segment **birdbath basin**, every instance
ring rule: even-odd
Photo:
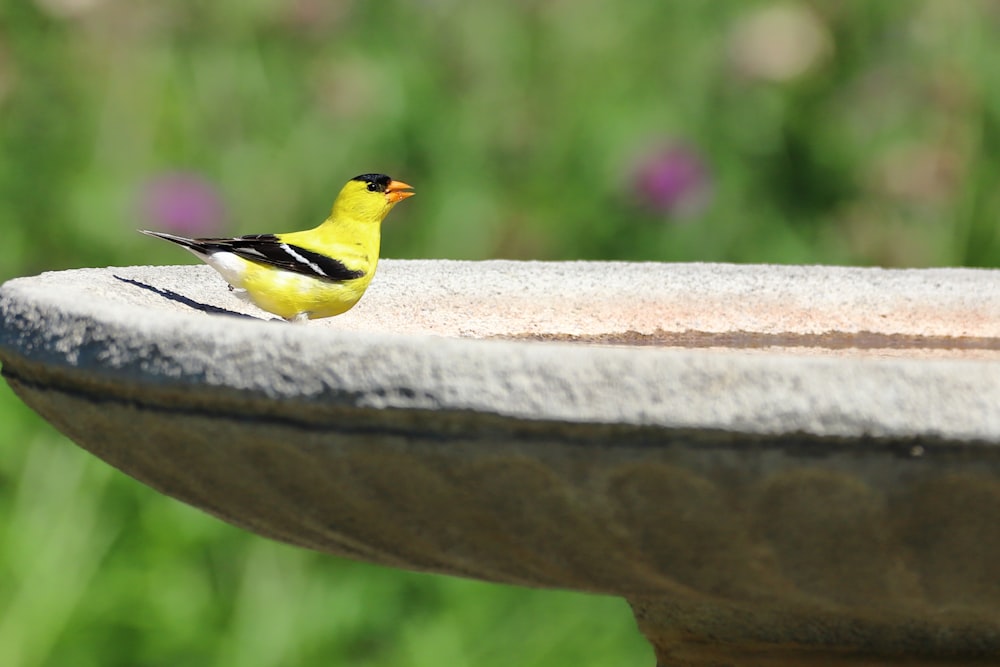
[[[22,399],[81,446],[153,488],[263,536],[304,547],[390,566],[531,586],[571,589],[625,597],[663,665],[930,665],[990,662],[1000,655],[1000,272],[981,270],[906,270],[689,264],[385,261],[362,303],[342,317],[296,325],[275,321],[234,297],[208,267],[129,267],[68,271],[9,281],[0,290],[0,352],[5,378]]]

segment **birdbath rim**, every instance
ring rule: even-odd
[[[15,339],[34,334],[33,361],[132,385],[153,373],[159,386],[217,387],[283,400],[346,401],[359,407],[477,411],[522,419],[614,423],[755,432],[762,435],[798,432],[831,437],[928,435],[965,442],[988,438],[1000,430],[1000,417],[970,420],[968,413],[996,395],[1000,363],[1000,293],[994,271],[966,269],[896,270],[754,265],[418,261],[384,260],[369,296],[345,316],[288,326],[233,297],[211,270],[204,266],[116,267],[59,272],[9,281],[0,290],[5,318],[3,354],[25,355]],[[101,333],[83,351],[66,345],[82,327]],[[874,347],[843,345],[858,335],[885,343]],[[808,294],[822,284],[832,285],[832,293]],[[683,345],[655,345],[656,336],[677,342]],[[947,386],[947,391],[928,393],[921,386]],[[844,326],[854,312],[859,325]],[[934,298],[920,303],[920,289]],[[412,283],[427,287],[414,295]],[[81,354],[96,357],[81,365]]]

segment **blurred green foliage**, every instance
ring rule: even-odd
[[[456,0],[176,0],[3,0],[0,17],[0,279],[69,267],[190,261],[183,252],[132,233],[163,222],[142,200],[150,185],[171,174],[192,175],[216,191],[228,214],[202,230],[208,235],[290,230],[319,222],[343,181],[361,172],[385,171],[416,186],[419,196],[393,214],[385,228],[384,255],[402,257],[655,260],[995,266],[1000,259],[1000,4],[986,0],[648,1],[559,0],[473,3]],[[0,393],[0,665],[25,665],[547,665],[653,664],[623,602],[568,593],[540,592],[384,570],[267,543],[168,500],[107,468],[56,435],[3,388]]]

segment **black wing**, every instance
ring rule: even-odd
[[[197,243],[207,252],[230,252],[249,261],[274,266],[285,270],[333,281],[343,281],[360,278],[366,274],[363,270],[352,270],[339,260],[282,241],[275,235],[269,234],[243,236],[231,239],[196,239]]]

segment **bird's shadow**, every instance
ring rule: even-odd
[[[113,277],[120,281],[152,292],[166,299],[182,304],[191,308],[208,314],[225,315],[244,318],[259,321],[268,321],[254,316],[203,303],[173,291],[156,287],[130,278],[114,275]]]

